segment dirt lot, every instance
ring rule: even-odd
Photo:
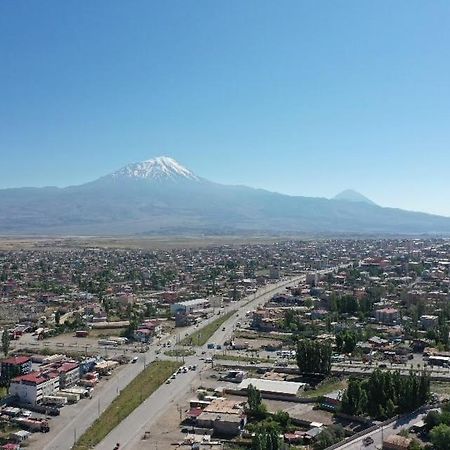
[[[18,349],[26,347],[38,351],[46,348],[59,351],[62,353],[69,352],[78,352],[88,354],[99,354],[103,356],[107,356],[113,354],[136,352],[141,347],[137,344],[123,345],[115,347],[105,347],[98,344],[99,339],[117,335],[117,330],[97,330],[102,332],[104,336],[95,336],[96,333],[85,338],[76,338],[73,333],[64,334],[42,340],[37,340],[36,337],[28,333],[23,335],[20,340],[14,342],[14,346]]]
[[[298,236],[275,237],[267,236],[254,237],[250,236],[207,236],[203,237],[193,236],[167,236],[169,237],[157,236],[141,237],[137,238],[132,236],[114,237],[104,237],[96,236],[76,237],[78,236],[56,238],[58,237],[6,237],[0,237],[0,251],[12,251],[20,249],[31,250],[41,249],[48,251],[58,251],[79,248],[88,248],[93,247],[115,249],[148,249],[195,248],[228,245],[259,244],[268,244],[293,239],[306,238]]]

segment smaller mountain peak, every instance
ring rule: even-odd
[[[353,202],[365,203],[367,204],[376,205],[374,202],[362,194],[352,189],[346,189],[338,194],[334,197],[332,198],[335,200],[339,200]]]
[[[137,163],[129,164],[111,175],[115,178],[142,179],[160,181],[177,181],[186,180],[197,181],[201,179],[191,171],[179,163],[174,159],[168,156],[160,156]]]

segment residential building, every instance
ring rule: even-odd
[[[27,374],[31,372],[32,368],[32,362],[30,357],[24,356],[17,356],[5,359],[1,361],[1,372],[0,377],[5,379],[9,379],[18,376]]]
[[[59,377],[57,373],[53,372],[44,373],[36,372],[31,372],[31,373],[17,377],[11,380],[10,388],[9,391],[10,395],[14,395],[18,397],[19,402],[34,405],[40,402],[44,396],[52,396],[59,388]]]

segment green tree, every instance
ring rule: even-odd
[[[450,450],[450,426],[444,424],[440,424],[431,430],[430,435],[431,441],[435,450]]]
[[[260,419],[266,417],[267,413],[265,405],[263,405],[262,400],[261,394],[259,390],[251,384],[247,387],[247,399],[248,407],[247,414],[252,417]]]
[[[10,339],[9,330],[5,328],[3,331],[2,338],[2,349],[5,356],[7,356],[10,348]]]
[[[408,448],[408,450],[421,450],[422,448],[422,447],[418,441],[416,440],[418,439],[413,439]]]
[[[331,344],[314,341],[310,339],[303,339],[298,341],[297,346],[296,359],[297,357],[297,365],[302,373],[314,373],[329,374],[331,370],[331,359],[332,351]]]
[[[426,428],[429,431],[435,427],[441,424],[441,414],[437,411],[430,411],[425,418],[424,421]]]

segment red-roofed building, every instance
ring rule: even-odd
[[[31,373],[17,377],[11,380],[9,393],[18,397],[19,402],[35,405],[35,404],[39,403],[44,396],[52,396],[59,388],[59,377],[57,373],[53,372],[31,372]]]
[[[64,361],[50,364],[45,366],[44,370],[47,370],[53,373],[59,377],[60,390],[74,385],[79,382],[80,378],[80,367],[78,363],[74,361]]]
[[[8,379],[21,375],[24,375],[30,373],[32,369],[32,365],[31,358],[27,356],[17,356],[5,359],[1,361],[1,378]]]
[[[57,370],[59,374],[59,379],[60,388],[63,389],[75,385],[80,379],[80,368],[78,363],[74,362],[64,362]]]

